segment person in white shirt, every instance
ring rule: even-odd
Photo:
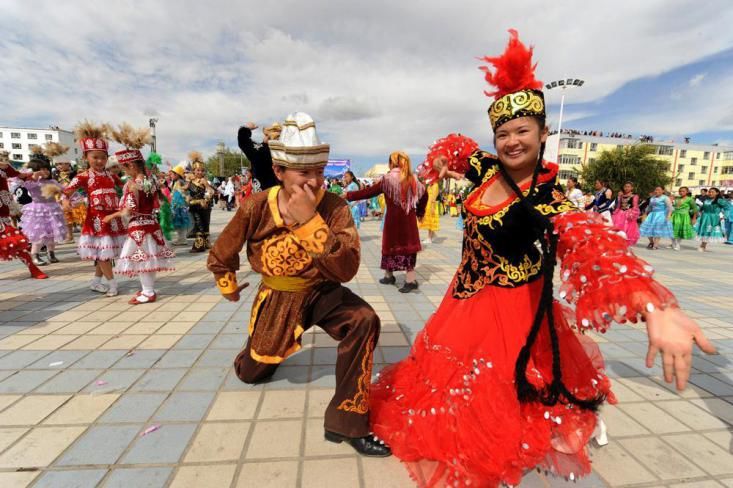
[[[585,198],[582,191],[578,187],[578,181],[576,177],[570,177],[567,181],[567,185],[566,196],[577,208],[581,209],[585,208]]]

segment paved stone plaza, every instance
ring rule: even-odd
[[[317,329],[306,333],[303,350],[280,368],[271,382],[253,387],[240,383],[234,375],[230,364],[243,343],[257,276],[249,276],[250,285],[239,304],[223,301],[204,265],[206,255],[192,255],[180,247],[176,272],[159,279],[159,302],[134,308],[126,303],[139,283],[123,281],[119,298],[105,298],[87,289],[92,267],[77,260],[72,246],[64,245],[58,253],[62,263],[44,268],[52,277],[45,281],[30,280],[20,262],[0,263],[0,487],[226,487],[412,487],[406,472],[395,459],[364,459],[348,447],[323,441],[322,415],[334,387],[335,342]],[[620,405],[603,409],[611,440],[605,448],[593,448],[595,474],[575,484],[530,473],[521,486],[733,487],[733,248],[713,244],[713,253],[697,253],[689,242],[681,252],[636,250],[658,269],[657,277],[670,287],[717,345],[721,355],[696,359],[690,388],[680,396],[660,381],[661,368],[644,368],[645,334],[640,327],[617,326],[599,337]],[[383,330],[375,356],[375,371],[405,356],[410,342],[439,303],[459,260],[460,236],[453,219],[445,217],[438,241],[418,257],[420,292],[407,295],[377,283],[381,237],[376,221],[362,225],[362,267],[350,287],[372,304],[382,318]],[[212,230],[217,233],[232,214],[215,210]],[[246,282],[246,268],[239,276]]]

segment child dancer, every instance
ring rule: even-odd
[[[67,228],[67,239],[64,243],[74,243],[73,237],[74,227],[78,225],[80,229],[83,224],[86,216],[86,207],[85,198],[79,193],[75,193],[70,200],[70,208],[64,212]],[[52,173],[53,177],[64,189],[76,175],[76,171],[73,169],[70,161],[59,161],[55,163],[55,168]]]
[[[187,195],[189,184],[185,178],[185,170],[183,166],[179,165],[171,170],[170,175],[173,181],[173,188],[171,199],[171,204],[173,216],[173,224],[177,237],[173,244],[183,246],[187,245],[186,237],[191,221],[189,214]]]
[[[39,252],[44,245],[47,249],[49,261],[54,264],[59,262],[55,255],[55,244],[64,242],[67,238],[67,229],[63,210],[55,196],[61,192],[61,185],[51,178],[51,167],[49,158],[67,152],[69,148],[56,143],[50,143],[46,148],[45,154],[39,145],[33,148],[28,165],[35,175],[24,183],[32,198],[32,202],[24,206],[21,221],[23,231],[31,243],[31,252],[33,263],[38,266],[44,266],[49,264],[41,258]]]
[[[639,216],[639,202],[638,195],[633,193],[634,185],[630,182],[626,182],[623,186],[623,191],[620,191],[617,197],[615,208],[612,212],[612,220],[615,228],[620,231],[624,232],[629,246],[633,246],[638,242],[640,235],[637,220]]]
[[[9,153],[6,151],[0,151],[0,260],[4,261],[8,261],[14,258],[21,260],[28,268],[33,278],[40,279],[45,279],[49,277],[33,264],[31,257],[28,253],[28,241],[26,237],[22,232],[11,225],[10,210],[9,205],[13,198],[9,191],[7,178],[27,178],[29,174],[21,174],[10,165],[9,158]]]
[[[121,124],[118,130],[112,131],[112,137],[127,148],[116,153],[117,159],[126,172],[128,179],[124,187],[120,211],[106,216],[103,221],[110,222],[114,219],[124,216],[129,218],[126,240],[115,268],[116,273],[131,276],[138,276],[141,284],[141,289],[128,303],[132,305],[156,302],[155,281],[157,272],[174,270],[173,262],[174,254],[166,244],[160,225],[154,217],[154,211],[158,204],[158,186],[155,177],[146,175],[146,163],[139,149],[149,142],[150,137],[149,128],[135,130],[128,124]]]
[[[122,220],[118,218],[104,221],[105,217],[117,211],[119,201],[115,187],[121,185],[119,178],[110,174],[105,168],[108,157],[108,145],[105,135],[106,127],[96,126],[85,120],[75,128],[75,137],[80,143],[85,159],[89,165],[89,169],[77,175],[63,191],[67,198],[79,190],[84,190],[88,197],[88,208],[86,217],[78,244],[78,253],[82,260],[95,261],[95,273],[90,285],[91,290],[105,294],[110,298],[118,295],[117,283],[114,277],[112,261],[117,258],[126,236],[125,226]],[[101,282],[102,277],[106,278],[107,286]],[[65,200],[65,207],[69,206],[68,200]]]
[[[698,211],[697,206],[687,187],[684,186],[679,188],[679,196],[674,199],[673,207],[674,209],[671,216],[673,227],[673,233],[672,248],[678,252],[680,249],[680,243],[682,239],[693,239],[696,235],[693,227]]]
[[[698,251],[708,251],[707,246],[709,242],[723,242],[724,238],[721,226],[720,213],[727,214],[731,203],[721,197],[719,188],[712,187],[708,190],[707,197],[702,203],[700,211],[700,215],[695,226],[695,230],[700,244]]]

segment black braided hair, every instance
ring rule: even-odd
[[[543,285],[540,300],[533,323],[525,344],[520,351],[515,366],[515,382],[518,398],[522,403],[537,402],[550,406],[566,401],[583,409],[595,411],[606,398],[603,394],[590,399],[580,399],[570,392],[563,382],[558,334],[555,325],[553,305],[553,278],[556,261],[558,238],[551,220],[539,212],[533,204],[534,193],[542,164],[546,145],[543,141],[541,145],[537,164],[534,170],[531,184],[527,198],[510,176],[503,164],[499,160],[499,168],[503,178],[516,194],[528,215],[533,226],[543,231],[543,236],[540,240],[542,255],[542,265]],[[534,344],[546,315],[552,350],[552,370],[553,380],[549,387],[539,390],[527,381],[526,371]],[[541,129],[544,125],[542,120],[538,120]]]

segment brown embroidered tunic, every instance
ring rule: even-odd
[[[291,227],[285,225],[278,209],[277,197],[280,187],[276,186],[267,191],[254,194],[244,201],[234,217],[218,238],[209,255],[207,266],[213,272],[222,293],[232,293],[237,287],[235,272],[241,267],[239,253],[246,241],[248,259],[253,271],[262,275],[262,281],[254,302],[249,327],[251,345],[250,352],[252,358],[260,363],[279,364],[287,357],[300,349],[301,336],[304,331],[304,312],[309,304],[318,297],[319,290],[329,283],[342,283],[351,280],[358,270],[360,259],[359,239],[347,203],[338,196],[322,191],[318,193],[317,215],[303,226]]]

